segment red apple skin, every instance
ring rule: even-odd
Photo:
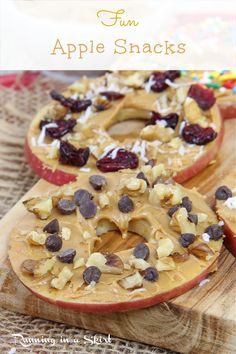
[[[226,120],[231,119],[235,119],[236,117],[236,101],[235,103],[229,103],[231,104],[226,103],[224,104],[219,104],[220,113],[223,119]]]
[[[78,303],[68,302],[60,300],[54,300],[38,293],[27,287],[34,295],[43,300],[51,304],[67,309],[71,309],[77,311],[97,313],[104,312],[119,312],[132,310],[144,308],[152,306],[165,301],[169,300],[182,294],[186,292],[191,289],[202,281],[209,274],[215,270],[216,259],[214,263],[213,263],[198,276],[186,283],[168,292],[162,293],[146,299],[141,299],[134,301],[116,303],[104,304],[96,304],[92,303],[90,304],[82,303]]]
[[[207,167],[209,163],[213,160],[217,153],[222,143],[224,135],[224,126],[222,118],[221,121],[221,126],[218,134],[217,137],[212,145],[211,149],[197,160],[195,163],[183,170],[177,173],[173,178],[177,183],[182,183],[188,180],[196,175],[200,172],[206,167]]]
[[[24,150],[27,160],[33,170],[42,178],[49,182],[60,186],[67,183],[75,181],[77,176],[57,169],[53,170],[50,166],[45,165],[31,150],[26,138]],[[201,171],[210,163],[217,153],[223,140],[224,132],[224,127],[222,120],[220,130],[217,137],[213,143],[211,149],[201,157],[192,165],[181,171],[176,174],[173,179],[178,183],[182,183],[193,177]]]
[[[224,228],[224,232],[226,236],[224,243],[227,248],[232,254],[236,259],[236,235],[234,231],[230,229],[226,222],[225,221]]]

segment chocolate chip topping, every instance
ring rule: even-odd
[[[99,268],[95,266],[91,266],[87,268],[86,268],[83,273],[83,278],[86,284],[90,284],[93,281],[97,283],[99,282],[101,276],[101,272]]]
[[[67,249],[63,251],[58,255],[57,256],[58,260],[63,263],[73,263],[74,258],[76,254],[76,250],[72,249]]]
[[[191,233],[185,233],[181,235],[180,239],[180,243],[182,247],[187,247],[194,242],[195,238],[195,235]]]
[[[169,208],[167,212],[168,216],[172,217],[173,215],[180,207],[179,205],[174,205],[174,206]]]
[[[215,194],[215,198],[219,200],[226,200],[231,197],[232,197],[232,191],[226,186],[221,186],[216,190]]]
[[[133,255],[137,258],[141,258],[145,260],[147,260],[150,254],[149,248],[148,248],[146,244],[142,243],[139,244],[135,246],[137,247],[134,248]]]
[[[58,236],[58,234],[53,234],[49,236],[48,236],[45,242],[45,247],[46,247],[48,251],[52,252],[56,252],[60,250],[62,246],[62,241],[61,237]]]
[[[97,211],[97,206],[94,202],[90,200],[86,200],[84,203],[79,206],[79,210],[82,215],[85,219],[89,219],[94,217],[96,215]]]
[[[106,178],[100,175],[94,175],[89,177],[89,182],[92,186],[94,189],[98,191],[103,189],[107,184],[107,182]]]
[[[121,212],[124,213],[128,213],[134,210],[134,204],[132,200],[130,199],[128,195],[125,195],[121,197],[118,203],[118,207]]]
[[[154,167],[156,164],[156,160],[152,159],[148,160],[145,164],[146,165],[151,165],[149,166]]]
[[[71,214],[75,211],[76,207],[76,206],[73,200],[65,199],[60,199],[57,205],[57,207],[61,214],[63,214],[67,215]]]
[[[43,231],[51,234],[58,233],[59,231],[59,223],[57,219],[54,219],[51,221],[46,225],[45,226],[43,229]]]
[[[205,229],[205,231],[204,232],[208,234],[211,237],[209,238],[216,241],[219,240],[223,235],[223,231],[221,227],[217,224],[213,224],[209,226]]]
[[[93,195],[85,189],[78,189],[74,194],[74,198],[75,204],[79,206],[80,205],[87,201],[89,201],[93,199]]]
[[[198,218],[197,214],[188,214],[188,220],[196,225],[198,224]]]
[[[154,282],[158,280],[159,276],[157,269],[154,267],[149,267],[147,268],[141,273],[143,276],[145,280],[149,281]]]
[[[148,180],[144,174],[143,172],[139,172],[136,177],[136,178],[141,179],[145,181],[148,187],[150,186],[150,184]]]
[[[192,208],[192,203],[190,199],[188,199],[190,198],[186,196],[182,198],[182,202],[181,202],[180,206],[184,208],[189,212],[191,212]]]

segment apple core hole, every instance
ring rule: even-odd
[[[141,130],[144,128],[145,124],[145,119],[141,118],[138,118],[134,119],[130,119],[120,122],[118,122],[109,127],[108,132],[111,137],[115,140],[122,142],[126,139],[131,139],[136,140],[140,135]]]

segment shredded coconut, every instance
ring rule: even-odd
[[[181,135],[184,128],[186,124],[185,120],[184,122],[183,120],[180,124],[179,133],[179,135]]]
[[[186,150],[184,146],[182,145],[181,145],[178,150],[178,152],[180,156],[184,156],[186,152]]]
[[[115,159],[117,156],[118,151],[122,148],[118,147],[116,148],[112,151],[110,155],[111,159]]]
[[[224,203],[224,205],[230,209],[236,209],[236,196],[232,197],[231,197],[227,199]]]
[[[161,106],[159,100],[156,100],[156,106],[157,110],[160,114],[164,114],[170,112],[171,108],[170,107],[166,108],[161,108]]]
[[[208,233],[204,233],[202,234],[202,238],[205,242],[209,242],[210,240],[210,235]]]
[[[113,143],[105,147],[103,152],[101,156],[99,157],[100,159],[107,155],[108,152],[117,147],[116,144]]]
[[[43,126],[39,136],[37,140],[37,145],[40,146],[49,146],[52,144],[44,144],[44,142],[46,135],[46,129],[49,128],[56,128],[58,127],[56,123],[50,123],[48,124],[47,124]]]
[[[81,172],[89,172],[92,170],[89,168],[83,167],[79,169]]]
[[[139,141],[137,139],[133,146],[131,151],[135,153],[140,155],[140,159],[145,162],[149,161],[148,160],[146,156],[146,143],[143,139],[143,141]]]
[[[221,219],[218,223],[219,226],[223,226],[224,225],[224,221],[222,220]]]
[[[207,279],[203,279],[199,284],[200,288],[201,287],[208,283],[209,281],[210,283],[210,280],[206,278]]]
[[[144,83],[144,89],[146,92],[150,92],[151,90],[152,85],[156,82],[155,81],[153,77],[153,75],[151,75],[148,81]]]
[[[34,136],[33,138],[32,136],[31,141],[32,146],[36,146],[37,144],[36,138]]]
[[[92,106],[91,106],[87,107],[87,108],[84,113],[82,113],[80,117],[79,117],[77,121],[80,123],[82,123],[82,124],[86,122],[93,112],[92,111]]]
[[[193,84],[193,82],[176,83],[175,83],[168,79],[166,79],[165,82],[167,85],[173,88],[177,88],[176,89],[180,87],[187,86],[189,86]]]
[[[164,120],[157,120],[156,123],[156,125],[163,126],[161,127],[166,127],[167,126],[167,122]]]

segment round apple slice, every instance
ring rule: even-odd
[[[214,158],[221,144],[224,131],[222,122],[214,95],[213,90],[199,84],[191,85],[177,78],[176,84],[161,92],[150,90],[147,83],[154,74],[145,78],[145,74],[136,72],[127,77],[119,73],[110,74],[95,80],[84,80],[69,87],[67,91],[62,95],[54,91],[51,94],[53,102],[42,109],[33,121],[29,129],[25,145],[25,153],[31,167],[42,177],[55,184],[60,185],[73,181],[83,173],[92,172],[116,172],[123,169],[135,169],[146,164],[162,164],[170,176],[180,183],[192,177],[204,168]],[[163,76],[168,74],[162,73],[155,76],[155,84],[163,83]],[[117,86],[117,91],[111,91],[115,81]],[[134,82],[138,81],[141,86],[135,87]],[[164,81],[164,87],[169,87]],[[172,80],[166,79],[169,84]]]
[[[153,184],[151,172],[137,177],[130,173],[121,172],[116,174],[94,175],[81,175],[80,180],[57,189],[53,187],[50,193],[25,201],[26,212],[24,217],[11,233],[10,241],[9,258],[14,271],[23,284],[37,296],[46,301],[63,307],[86,311],[122,311],[150,306],[177,296],[190,289],[197,284],[209,274],[217,269],[217,261],[222,244],[223,233],[212,210],[208,207],[203,198],[195,189],[189,190],[177,184],[156,183],[153,188],[147,186]],[[137,244],[132,248],[119,251],[112,251],[108,248],[98,251],[96,245],[107,232],[114,233],[110,239],[113,245],[117,242],[117,232],[127,241],[131,233],[141,235],[146,242]],[[207,232],[212,234],[207,238],[203,235]]]
[[[220,186],[217,189],[215,193],[215,199],[216,201],[215,206],[216,212],[220,219],[224,225],[224,230],[226,237],[224,241],[226,246],[232,254],[236,257],[236,208],[236,171],[235,169],[227,175],[222,181]]]

